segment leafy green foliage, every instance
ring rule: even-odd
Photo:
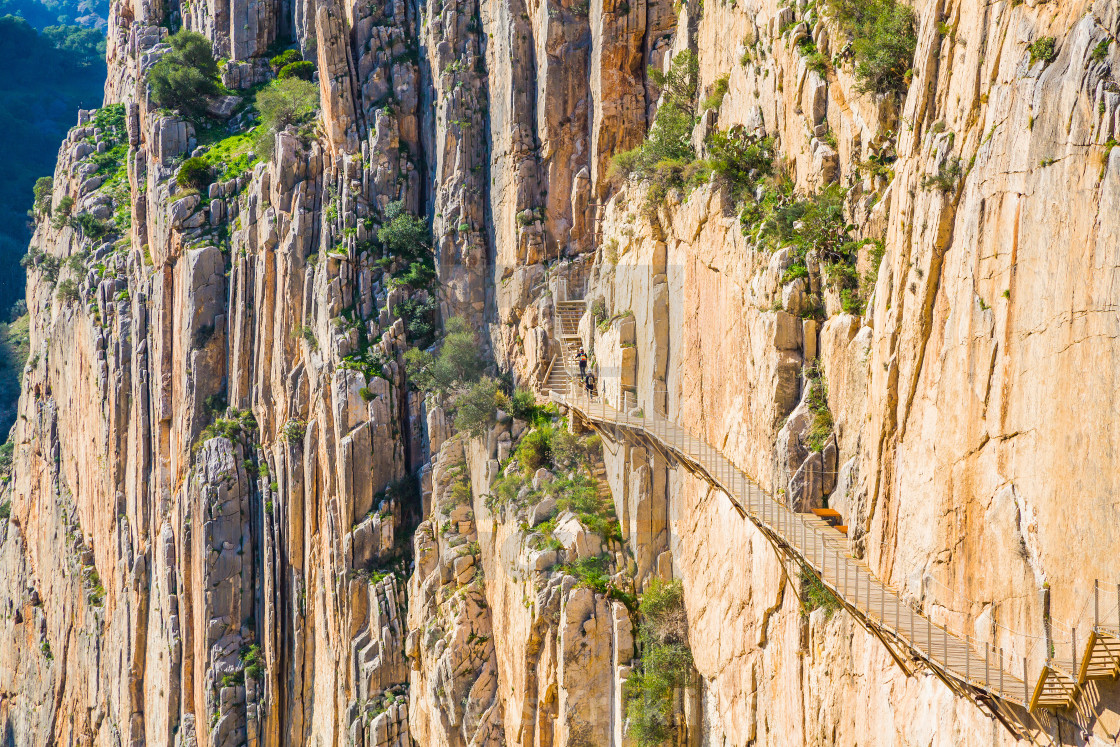
[[[256,680],[260,680],[264,672],[264,665],[263,656],[259,644],[252,644],[242,651],[241,657],[243,668],[244,676]]]
[[[257,429],[257,424],[251,410],[246,409],[239,412],[234,410],[231,417],[218,417],[201,432],[192,449],[195,450],[207,441],[213,438],[222,437],[233,440],[244,434],[249,434]],[[267,463],[261,462],[261,476],[267,476],[268,472]]]
[[[696,54],[686,49],[674,56],[667,74],[650,67],[648,73],[651,81],[662,91],[663,99],[645,142],[637,148],[617,154],[612,163],[612,174],[623,179],[634,177],[652,180],[647,199],[647,209],[655,209],[671,188],[684,186],[686,168],[695,159],[695,152],[691,144],[691,135],[695,122],[695,102],[699,68]]]
[[[733,199],[740,200],[752,193],[759,180],[773,174],[776,153],[772,137],[758,138],[748,134],[740,127],[735,127],[725,132],[716,130],[710,133],[706,142],[709,154],[706,164],[716,175],[730,186]]]
[[[478,339],[466,320],[460,317],[454,317],[446,322],[444,338],[437,354],[416,348],[409,349],[405,354],[407,374],[413,385],[419,390],[443,397],[452,392],[461,390],[479,380],[485,368]]]
[[[940,165],[937,173],[924,176],[921,183],[924,189],[936,189],[942,192],[949,193],[955,191],[958,181],[963,174],[962,160],[952,156]]]
[[[256,152],[263,157],[271,157],[276,133],[283,130],[290,125],[306,125],[312,121],[319,106],[319,86],[295,77],[274,81],[256,94],[255,104],[261,116],[261,123],[257,130],[256,139]]]
[[[10,518],[11,512],[11,505],[10,501],[4,501],[0,506],[0,520],[6,520]],[[9,472],[10,470],[10,456],[9,458]]]
[[[270,59],[269,63],[274,73],[279,73],[282,69],[291,64],[303,60],[299,50],[295,49],[288,49],[275,56]]]
[[[297,61],[286,65],[280,70],[277,77],[281,80],[292,78],[296,78],[311,82],[315,69],[314,63],[307,61]]]
[[[683,588],[679,580],[665,584],[655,577],[641,597],[639,608],[640,618],[637,637],[641,653],[640,663],[626,683],[624,695],[631,739],[641,747],[661,745],[673,738],[673,693],[676,688],[692,686],[694,680],[692,655],[687,642],[687,620],[683,603]]]
[[[104,236],[111,230],[111,226],[105,221],[96,217],[90,213],[84,211],[69,218],[69,225],[75,230],[80,232],[84,237],[95,240]]]
[[[819,576],[808,567],[803,565],[800,572],[801,588],[801,610],[803,615],[808,616],[814,609],[821,608],[825,610],[826,619],[830,617],[841,608],[840,602],[835,595],[823,582]]]
[[[210,164],[201,157],[193,157],[185,160],[181,165],[177,174],[176,183],[182,187],[201,190],[207,187],[212,179],[212,172]]]
[[[1056,38],[1047,36],[1039,38],[1028,46],[1028,50],[1030,55],[1030,64],[1033,65],[1040,61],[1047,63],[1051,62],[1056,55]]]
[[[827,387],[823,374],[815,360],[804,368],[805,380],[809,387],[807,402],[813,417],[805,438],[805,446],[812,452],[822,451],[833,431],[833,419],[827,403]]]
[[[157,106],[178,110],[188,116],[202,116],[207,106],[207,97],[217,95],[220,91],[218,80],[218,67],[213,55],[209,40],[201,34],[183,29],[167,38],[172,50],[166,54],[149,70],[147,78],[153,100]]]
[[[49,214],[51,207],[51,202],[53,186],[53,178],[48,176],[38,178],[33,186],[34,204],[34,208],[36,212]]]
[[[108,0],[0,0],[0,16],[10,14],[21,17],[34,27],[43,31],[48,27],[58,24],[71,28],[80,28],[84,30],[102,29],[107,25],[110,4]]]
[[[303,439],[306,432],[306,421],[296,418],[291,418],[285,424],[283,430],[284,438],[290,443],[297,443]]]
[[[80,301],[80,294],[76,282],[72,279],[68,278],[60,282],[57,287],[57,294],[60,300],[64,303],[70,303]]]
[[[854,61],[858,88],[863,92],[873,92],[883,94],[902,94],[908,89],[917,41],[917,23],[914,11],[901,0],[826,0],[829,12],[852,41],[850,48]]]
[[[255,140],[255,133],[241,132],[224,138],[213,143],[199,159],[209,165],[219,180],[226,181],[248,172],[259,161],[254,150]]]
[[[1105,38],[1100,41],[1093,49],[1090,55],[1091,62],[1099,62],[1105,59],[1108,54],[1111,42],[1110,38]]]
[[[701,106],[701,110],[718,109],[721,105],[723,100],[729,89],[729,75],[723,75],[714,82],[709,93],[705,98]]]
[[[481,437],[494,425],[497,405],[497,396],[500,391],[499,381],[489,377],[482,377],[456,398],[455,405],[454,425],[457,431],[468,433],[472,437]]]

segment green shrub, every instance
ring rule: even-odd
[[[149,70],[147,78],[153,100],[157,106],[172,109],[176,109],[189,116],[200,116],[206,111],[208,97],[216,95],[221,91],[218,82],[218,69],[209,40],[201,34],[183,29],[167,38],[173,49],[166,54]]]
[[[108,233],[111,228],[110,224],[102,220],[87,212],[83,212],[70,218],[68,222],[71,228],[80,232],[84,236],[91,239],[97,239],[102,237]]]
[[[703,110],[714,109],[718,109],[721,105],[723,100],[729,89],[729,75],[723,75],[714,82],[708,95],[704,100],[701,107]]]
[[[297,61],[284,66],[279,72],[277,77],[281,80],[292,78],[297,78],[306,81],[311,81],[316,68],[313,63],[306,61]]]
[[[261,116],[261,123],[256,132],[256,152],[265,157],[270,157],[274,146],[275,134],[290,125],[300,125],[310,121],[319,107],[319,87],[296,77],[274,81],[258,93],[255,98],[255,104]]]
[[[851,39],[851,49],[855,64],[857,86],[861,92],[869,92],[902,94],[908,88],[917,40],[917,25],[914,10],[899,0],[827,0],[828,9],[841,28]]]
[[[640,599],[639,612],[638,640],[641,654],[640,663],[626,683],[624,693],[630,738],[641,747],[652,747],[669,741],[674,737],[673,708],[675,688],[693,686],[693,660],[687,641],[687,620],[683,604],[683,589],[679,580],[665,584],[655,577]]]
[[[53,225],[55,229],[60,229],[65,225],[72,211],[75,201],[73,197],[69,195],[65,195],[60,199],[57,213],[54,218]]]
[[[777,154],[772,137],[758,138],[748,134],[740,127],[734,127],[725,132],[717,130],[708,135],[706,143],[709,154],[707,165],[716,175],[730,186],[733,198],[737,201],[752,193],[759,179],[772,175]]]
[[[0,520],[9,520],[11,513],[11,501],[5,501],[4,503],[0,503]]]
[[[535,396],[530,390],[518,388],[512,395],[510,399],[510,411],[513,416],[522,420],[533,421],[536,417],[540,409],[537,405]]]
[[[454,425],[456,430],[467,433],[473,437],[481,437],[495,423],[496,398],[499,391],[499,384],[494,378],[484,377],[476,382],[465,392],[459,396],[455,403]]]
[[[455,317],[447,321],[443,340],[438,354],[415,348],[408,350],[405,355],[406,370],[412,385],[420,391],[432,393],[442,397],[452,391],[465,388],[478,380],[485,368],[485,362],[481,353],[481,346],[469,324],[462,317]]]
[[[1091,62],[1099,62],[1103,60],[1107,57],[1111,42],[1111,40],[1107,38],[1103,39],[1095,46],[1090,55]]]
[[[60,300],[65,303],[76,302],[81,299],[77,285],[73,279],[66,279],[59,283],[57,288],[57,292]]]
[[[200,157],[193,157],[185,160],[180,167],[175,181],[180,187],[202,190],[210,184],[212,177],[211,165],[204,159]]]
[[[384,213],[384,221],[377,234],[384,253],[388,256],[409,261],[421,260],[431,256],[431,232],[425,219],[409,214],[402,201],[395,201],[388,204]]]
[[[50,214],[51,204],[51,200],[53,189],[53,178],[49,176],[45,176],[37,179],[33,187],[34,201],[34,210],[39,213],[43,213]]]
[[[6,476],[11,473],[14,455],[14,442],[10,439],[0,446],[0,475]],[[0,506],[0,515],[4,509]]]
[[[359,389],[359,394],[363,401],[368,402],[374,400],[374,395],[371,390],[367,387],[363,387]]]
[[[261,679],[264,670],[263,665],[263,658],[260,646],[257,644],[253,644],[242,651],[242,660],[244,675],[249,678],[257,680]]]
[[[285,67],[293,63],[301,61],[302,57],[298,49],[288,49],[275,56],[270,59],[269,63],[274,73],[279,73]]]
[[[649,71],[650,80],[662,91],[663,97],[652,126],[644,143],[636,149],[620,153],[612,160],[611,175],[625,179],[635,176],[642,179],[652,179],[652,184],[647,196],[646,210],[655,209],[670,189],[684,185],[686,168],[696,157],[691,142],[692,130],[695,124],[695,103],[698,75],[698,60],[694,52],[685,49],[673,58],[668,74],[651,67]]]
[[[531,431],[522,438],[516,452],[518,462],[525,470],[534,471],[542,467],[552,466],[551,441],[551,429],[539,428]]]
[[[305,436],[307,424],[303,419],[293,418],[287,421],[283,429],[284,437],[288,442],[293,443],[301,441]]]
[[[804,368],[805,381],[809,386],[807,401],[812,416],[812,420],[805,438],[805,446],[812,452],[822,451],[833,431],[833,419],[827,403],[827,387],[823,374],[815,360]]]
[[[1047,63],[1051,62],[1056,55],[1056,39],[1053,37],[1041,37],[1027,47],[1030,54],[1030,64],[1033,65],[1040,61]]]
[[[950,158],[940,165],[937,173],[924,176],[921,182],[924,189],[934,189],[947,193],[953,192],[956,188],[958,181],[963,174],[962,160],[958,158]]]
[[[818,575],[806,565],[802,565],[800,574],[801,586],[801,610],[803,615],[807,617],[814,609],[821,608],[825,610],[826,619],[830,617],[841,608],[840,602],[832,591],[826,586]]]
[[[413,297],[407,298],[393,307],[393,313],[403,320],[408,339],[411,344],[419,348],[426,348],[435,342],[437,330],[436,323],[436,316],[439,307],[437,297],[433,293],[424,299]]]

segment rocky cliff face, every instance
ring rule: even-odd
[[[442,2],[406,3],[114,4],[105,109],[83,113],[59,151],[51,213],[39,215],[27,270],[32,343],[0,526],[0,674],[0,733],[7,744],[635,745],[624,690],[641,666],[642,594],[679,580],[693,669],[672,696],[669,738],[677,744],[1013,744],[1017,738],[926,672],[907,677],[880,643],[845,614],[806,610],[768,542],[705,484],[644,445],[500,413],[481,437],[452,433],[449,405],[409,386],[404,352],[429,343],[416,324],[463,315],[501,371],[541,391],[561,346],[555,311],[563,290],[587,303],[578,327],[607,401],[664,413],[725,451],[771,491],[799,509],[828,505],[844,517],[852,553],[931,618],[1038,668],[1091,622],[1093,579],[1117,582],[1114,430],[1118,266],[1120,6],[1110,1],[914,2],[915,46],[904,94],[864,93],[848,33],[822,2]],[[316,63],[321,106],[315,130],[277,132],[270,157],[220,175],[202,194],[175,183],[183,158],[217,151],[214,133],[152,103],[144,74],[168,49],[166,22],[205,33],[235,94],[271,78],[267,54],[290,42]],[[671,183],[610,173],[612,156],[642,145],[667,97],[646,69],[665,70],[696,52],[695,123],[687,137],[696,162],[716,160],[720,134],[768,143],[797,196],[838,189],[850,266],[796,244],[806,220],[776,243],[753,207],[767,199],[756,173],[746,194],[718,173]],[[1067,744],[1114,744],[1120,725],[1120,689],[1107,680],[1079,692],[1076,709],[1023,717],[1024,737]],[[373,238],[398,208],[430,220],[438,287],[403,284]],[[524,443],[567,428],[551,460],[538,469]],[[237,105],[224,137],[250,121]]]

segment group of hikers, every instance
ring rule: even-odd
[[[581,345],[577,353],[577,357],[580,373],[580,379],[590,396],[594,397],[597,393],[596,389],[597,379],[594,373],[587,370],[588,366],[588,358],[586,353]]]

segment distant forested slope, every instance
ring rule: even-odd
[[[105,72],[103,35],[99,31],[73,26],[50,26],[40,33],[23,19],[9,15],[0,18],[0,58],[4,72],[0,77],[0,160],[3,164],[4,178],[0,180],[0,310],[5,310],[23,296],[23,274],[17,262],[25,252],[30,237],[27,214],[33,203],[32,188],[36,179],[53,173],[58,147],[69,128],[75,124],[77,109],[97,107],[101,104]]]
[[[73,25],[104,31],[107,25],[109,0],[0,0],[0,15],[14,15],[22,17],[38,30],[49,26],[64,25]]]

